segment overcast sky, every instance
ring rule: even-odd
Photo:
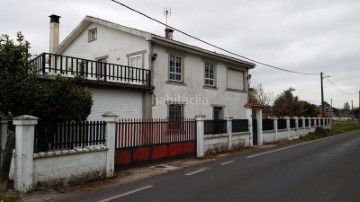
[[[333,98],[333,106],[342,108],[344,103],[354,101],[354,107],[359,107],[360,73],[360,0],[254,0],[230,0],[214,1],[204,0],[190,1],[160,0],[147,1],[133,0],[119,0],[119,1],[165,22],[163,11],[164,7],[171,7],[172,14],[168,21],[170,25],[226,49],[262,62],[295,71],[319,73],[316,75],[305,75],[291,74],[260,65],[250,72],[252,76],[252,84],[262,83],[265,89],[272,91],[275,96],[290,87],[296,88],[295,94],[301,99],[320,105],[320,72],[330,75],[330,79],[338,88],[354,95],[350,95],[340,91],[324,78],[324,86],[325,101],[330,102]],[[164,35],[164,27],[108,0],[0,0],[0,34],[8,34],[14,38],[16,32],[21,31],[31,44],[31,52],[36,54],[48,51],[49,29],[49,15],[54,14],[60,15],[60,42],[68,35],[86,15],[102,18],[116,23],[154,33],[160,35]],[[175,32],[174,39],[206,48],[212,51],[220,51]]]

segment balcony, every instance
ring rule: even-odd
[[[152,88],[150,78],[151,80],[151,74],[150,70],[133,67],[90,60],[86,59],[60,55],[45,53],[43,53],[37,57],[29,62],[29,67],[33,68],[37,75],[59,75],[69,77],[73,77],[78,76],[82,77],[85,81],[96,84],[113,84],[119,86],[121,86],[150,89]]]

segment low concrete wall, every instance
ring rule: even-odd
[[[56,152],[38,153],[34,155],[33,180],[33,184],[37,187],[45,186],[49,186],[57,184],[64,184],[81,182],[93,180],[106,177],[106,166],[107,160],[106,153],[108,149],[106,146],[96,146],[98,147],[80,149],[76,150],[64,150]]]
[[[278,130],[277,136],[277,140],[279,141],[284,140],[288,140],[289,138],[289,133],[287,129],[282,129]]]
[[[229,150],[229,138],[227,134],[219,134],[215,135],[205,135],[204,138],[204,151],[205,155],[217,153],[227,151]],[[240,148],[249,146],[249,137],[250,133],[248,132],[244,132],[242,133],[233,133],[232,136],[232,149]]]
[[[232,142],[232,148],[236,148],[249,147],[250,145],[250,141],[249,143],[250,139],[249,140],[250,136],[250,133],[248,132],[244,132],[240,133],[233,133],[232,140],[233,144]]]
[[[263,143],[266,143],[264,144],[269,143],[276,142],[276,137],[275,130],[270,130],[268,131],[263,131]]]

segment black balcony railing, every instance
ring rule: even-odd
[[[44,53],[29,62],[28,66],[34,70],[39,74],[46,74],[70,76],[80,76],[85,79],[102,81],[113,82],[125,83],[139,85],[146,85],[150,86],[151,84],[150,80],[151,76],[150,70],[133,67],[126,66],[115,64],[107,63],[85,59],[61,55],[52,54]]]

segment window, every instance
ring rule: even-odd
[[[227,88],[233,90],[241,90],[239,91],[245,90],[244,86],[244,72],[242,71],[230,69],[228,69],[227,72]]]
[[[177,121],[182,119],[183,117],[183,105],[177,104],[173,104],[169,105],[169,121]]]
[[[138,55],[129,56],[129,66],[132,67],[142,68],[142,54],[138,54]]]
[[[169,80],[172,81],[182,82],[182,57],[174,54],[170,54],[169,71]]]
[[[215,120],[219,120],[223,119],[223,108],[221,107],[214,107],[213,110],[213,119]]]
[[[96,68],[96,78],[98,79],[105,78],[106,74],[105,67],[106,69],[106,64],[105,64],[107,61],[107,57],[105,57],[103,58],[97,59]]]
[[[215,71],[214,64],[212,64],[205,62],[205,85],[210,86],[215,86]]]
[[[88,42],[95,41],[97,38],[97,28],[93,28],[95,29],[90,29],[88,32]]]

